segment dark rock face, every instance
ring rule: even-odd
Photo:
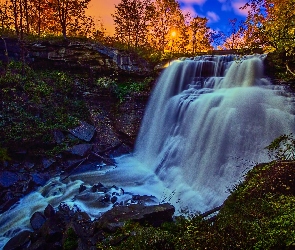
[[[42,43],[38,43],[26,44],[24,51],[27,62],[34,66],[46,68],[51,67],[60,67],[72,69],[85,70],[92,74],[98,72],[112,72],[115,70],[130,74],[135,74],[144,75],[151,72],[151,66],[145,61],[134,54],[107,47],[97,43],[83,43],[79,42],[63,43],[44,42]],[[22,52],[19,42],[15,39],[6,38],[0,42],[0,60],[5,62],[8,59],[5,53],[6,47],[7,49],[9,58],[15,60],[19,60]]]
[[[80,144],[73,146],[69,151],[71,154],[76,155],[83,157],[84,157],[88,154],[89,154],[92,148],[92,145],[90,144]]]

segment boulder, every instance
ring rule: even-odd
[[[32,216],[30,220],[30,223],[33,229],[34,230],[38,230],[42,227],[46,220],[45,216],[40,212],[35,212]]]
[[[93,138],[95,131],[95,127],[85,122],[81,122],[80,126],[77,127],[69,131],[71,134],[80,139],[89,142]]]
[[[18,234],[16,235],[7,242],[3,249],[4,250],[11,250],[24,249],[30,244],[31,238],[31,232],[27,230],[23,230],[25,231],[22,231]]]
[[[92,148],[92,145],[90,144],[79,144],[77,145],[76,145],[69,149],[69,152],[74,155],[78,155],[79,156],[84,157],[88,154],[89,154]]]
[[[38,173],[34,173],[30,176],[32,176],[32,180],[34,183],[35,184],[39,186],[41,186],[45,185],[45,184],[49,179],[50,178],[49,174]]]
[[[114,228],[121,227],[126,221],[130,221],[138,222],[142,224],[148,224],[154,226],[159,226],[165,222],[172,221],[172,217],[175,211],[175,207],[167,203],[163,204],[155,205],[151,206],[147,206],[140,204],[133,204],[126,206],[116,206],[102,215],[102,216],[98,221],[96,227],[101,228],[107,231],[113,231]]]
[[[11,186],[16,183],[19,179],[19,178],[18,174],[17,174],[13,172],[7,171],[2,171],[4,172],[0,172],[0,188],[1,186],[6,188]]]
[[[55,215],[55,211],[53,207],[51,206],[53,205],[48,204],[45,209],[44,211],[44,215],[46,218],[50,218],[54,216]]]

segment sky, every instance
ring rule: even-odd
[[[229,19],[237,18],[239,22],[244,20],[247,14],[247,10],[242,10],[238,8],[243,7],[247,0],[178,0],[182,9],[184,13],[189,12],[191,13],[193,17],[197,16],[204,17],[208,17],[208,26],[213,29],[223,31],[226,35],[230,34],[230,30]],[[96,19],[101,19],[104,26],[108,35],[113,35],[114,29],[113,19],[111,15],[115,12],[115,5],[119,4],[122,0],[91,0],[87,13]]]

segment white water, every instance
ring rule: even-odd
[[[89,186],[100,182],[107,186],[115,185],[124,189],[126,193],[118,198],[127,203],[132,194],[152,195],[158,198],[151,202],[172,202],[178,211],[182,208],[188,208],[192,211],[205,211],[221,204],[229,194],[228,190],[241,179],[246,170],[255,163],[268,161],[264,148],[275,138],[285,133],[294,133],[295,129],[294,109],[291,98],[280,88],[274,87],[263,75],[263,56],[255,56],[235,62],[231,56],[199,57],[194,60],[176,61],[162,73],[153,92],[146,111],[137,141],[134,153],[116,159],[118,167],[107,171],[99,170],[70,176],[66,181],[61,181],[57,178],[53,179],[44,187],[21,200],[20,204],[0,216],[0,248],[20,228],[29,228],[29,219],[33,212],[43,210],[48,203],[57,206],[62,201],[86,211],[93,217],[98,217],[103,212],[110,208],[112,204],[106,204],[98,207],[97,201],[102,194],[87,193],[78,195],[79,187],[82,183]]]

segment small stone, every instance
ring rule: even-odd
[[[79,188],[79,193],[80,193],[86,190],[86,186],[85,186],[81,184]]]
[[[117,199],[118,200],[117,196],[112,196],[110,200],[113,204],[116,203]]]

